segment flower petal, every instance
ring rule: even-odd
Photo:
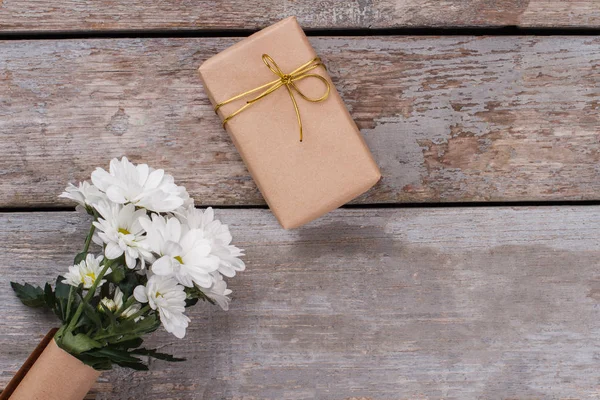
[[[111,180],[111,175],[106,171],[102,168],[98,167],[92,172],[91,177],[92,183],[102,191],[106,191]]]
[[[134,269],[136,265],[136,258],[135,258],[131,256],[130,255],[128,250],[125,254],[126,264],[129,269]]]
[[[160,169],[159,169],[152,171],[148,176],[144,184],[145,188],[154,188],[158,187],[164,176],[164,170]]]
[[[153,263],[151,269],[155,274],[164,276],[173,274],[174,270],[173,269],[173,259],[169,256],[163,256]]]
[[[147,303],[148,299],[145,286],[141,285],[139,285],[134,289],[134,293],[133,294],[136,300],[141,303]]]
[[[139,164],[134,168],[136,168],[138,175],[138,181],[139,185],[143,186],[146,181],[148,177],[149,172],[149,168],[147,164]]]
[[[176,242],[172,241],[168,241],[163,244],[163,253],[173,257],[180,256],[182,253],[182,248],[180,244]]]
[[[107,197],[112,201],[119,204],[123,204],[127,202],[127,199],[126,199],[124,190],[117,186],[110,186],[106,191]]]
[[[118,244],[114,242],[111,242],[106,245],[105,254],[108,259],[115,259],[119,257],[123,254],[123,250],[120,248]]]
[[[167,220],[166,227],[166,233],[165,237],[169,240],[171,240],[177,242],[180,240],[181,234],[181,224],[179,220],[175,218],[170,218]]]

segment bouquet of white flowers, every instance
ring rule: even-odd
[[[78,186],[70,185],[61,196],[76,201],[79,209],[93,216],[82,252],[75,256],[74,263],[64,275],[57,278],[54,288],[48,283],[43,288],[26,284],[10,283],[24,305],[35,307],[47,307],[53,310],[63,324],[53,338],[58,346],[96,370],[108,370],[114,364],[140,370],[148,369],[140,356],[148,356],[170,361],[182,361],[172,356],[142,347],[143,335],[155,331],[160,325],[178,338],[183,338],[190,320],[185,314],[186,308],[202,300],[228,308],[230,291],[222,276],[231,277],[245,268],[242,250],[231,244],[232,238],[228,226],[215,219],[212,209],[198,210],[184,187],[176,185],[172,176],[159,169],[154,169],[145,164],[134,165],[126,157],[111,160],[109,172],[99,167],[91,175],[92,184],[84,182]],[[91,253],[90,248],[91,241],[103,247],[99,254]]]

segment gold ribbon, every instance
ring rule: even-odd
[[[326,100],[330,92],[330,84],[326,78],[316,73],[309,72],[321,66],[326,70],[325,66],[319,57],[314,58],[288,74],[283,73],[274,60],[268,54],[263,54],[262,59],[268,68],[279,78],[263,85],[237,95],[216,105],[214,109],[216,112],[223,106],[264,89],[265,90],[256,97],[247,101],[245,105],[223,119],[223,126],[234,117],[258,101],[272,93],[281,87],[285,86],[291,98],[296,114],[300,132],[300,143],[303,139],[302,123],[298,106],[295,98],[293,92],[294,91],[304,99],[311,102],[320,102]],[[295,82],[310,77],[320,79],[326,85],[326,91],[320,98],[312,98],[305,95],[297,86]]]

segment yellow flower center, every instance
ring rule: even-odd
[[[129,235],[130,233],[127,229],[121,228],[120,229],[119,227],[118,232],[121,233],[125,235]]]
[[[183,260],[182,260],[181,256],[175,256],[174,259],[178,261],[180,264],[184,264]]]
[[[92,281],[93,283],[96,279],[96,274],[92,272],[89,273],[84,276],[84,279],[82,279],[82,283],[85,283],[85,277],[89,277]]]
[[[157,291],[155,297],[164,297],[161,293]]]

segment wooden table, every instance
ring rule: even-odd
[[[230,225],[237,244],[246,249],[247,270],[230,283],[235,297],[229,312],[203,306],[193,308],[187,337],[181,341],[160,330],[148,342],[188,359],[187,363],[152,362],[150,372],[113,371],[103,374],[89,398],[104,399],[388,400],[413,399],[600,399],[600,39],[600,2],[593,0],[308,1],[162,0],[82,1],[0,0],[0,387],[4,386],[55,319],[22,306],[8,287],[11,280],[43,283],[65,271],[84,239],[87,220],[58,196],[66,184],[88,178],[93,168],[121,155],[168,170],[203,205],[215,205],[219,217]],[[287,232],[279,228],[213,111],[195,72],[202,61],[259,28],[296,14],[329,68],[335,82],[381,168],[384,177],[376,187],[352,203],[303,228]]]

